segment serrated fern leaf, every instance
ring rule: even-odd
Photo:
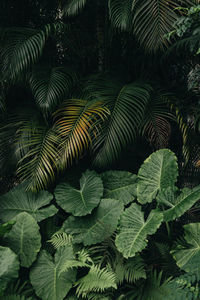
[[[52,236],[51,240],[47,241],[50,242],[54,247],[54,248],[58,249],[59,247],[68,245],[72,245],[73,238],[72,236],[67,234],[64,232],[58,232],[56,233]]]
[[[115,274],[112,272],[107,270],[107,268],[100,269],[100,267],[98,266],[92,266],[88,274],[80,279],[75,285],[76,287],[77,285],[76,292],[78,296],[79,296],[85,293],[86,292],[102,292],[109,288],[113,288],[115,289],[117,288]]]

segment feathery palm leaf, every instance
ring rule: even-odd
[[[130,30],[130,28],[132,24],[132,18],[133,20],[131,8],[132,6],[132,0],[127,0],[122,3],[120,0],[109,0],[108,2],[109,8],[109,12],[111,21],[114,27],[123,30]]]
[[[168,32],[172,31],[174,22],[177,20],[177,16],[174,10],[175,7],[179,5],[178,1],[168,0],[170,1],[156,0],[135,0],[132,7],[134,15],[133,24],[134,22],[134,32],[138,38],[140,42],[148,51],[153,52],[160,50],[164,50],[168,46],[168,42],[165,36]],[[189,1],[185,0],[183,4],[187,5]]]
[[[63,141],[60,146],[61,160],[63,166],[70,164],[72,164],[73,159],[81,157],[85,152],[92,144],[92,139],[95,133],[99,130],[99,126],[103,120],[108,116],[109,111],[103,106],[102,101],[91,101],[80,99],[73,99],[63,102],[61,106],[55,114],[56,121],[55,125],[58,130]]]
[[[29,84],[37,104],[45,113],[51,113],[59,103],[72,86],[75,79],[75,75],[71,72],[62,67],[57,67],[50,69],[46,68],[33,70],[29,77]]]
[[[145,109],[149,99],[149,92],[151,88],[148,84],[135,82],[130,84],[123,85],[117,81],[111,81],[100,78],[99,77],[98,82],[93,82],[89,85],[88,89],[92,96],[102,100],[111,112],[110,118],[105,122],[101,132],[97,137],[94,144],[93,149],[94,152],[98,151],[94,161],[94,165],[104,167],[110,164],[117,159],[121,151],[128,143],[132,142],[138,133],[144,114]]]
[[[6,36],[6,41],[3,46],[0,54],[2,62],[2,72],[4,76],[13,80],[16,80],[19,75],[20,75],[39,59],[41,55],[46,42],[52,31],[52,27],[49,23],[41,30],[37,30],[29,28],[17,28],[5,29],[7,37]]]
[[[42,126],[32,127],[30,123],[27,122],[19,131],[18,134],[26,132],[31,138],[26,139],[19,150],[25,151],[25,153],[19,162],[19,166],[17,172],[22,180],[30,180],[27,188],[33,190],[33,191],[45,188],[49,183],[54,181],[55,177],[55,164],[57,157],[57,152],[56,147],[59,143],[59,139],[57,134],[53,129]]]
[[[85,7],[87,0],[68,0],[68,2],[64,8],[64,11],[68,16],[72,16],[77,14]]]

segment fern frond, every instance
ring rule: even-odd
[[[72,245],[73,241],[73,237],[72,236],[67,234],[64,232],[57,232],[57,234],[56,232],[48,242],[52,244],[55,249],[59,249],[57,248],[68,245]]]
[[[115,274],[112,272],[107,270],[107,268],[100,269],[100,267],[98,266],[92,266],[88,274],[80,279],[76,284],[75,282],[76,289],[76,293],[78,296],[83,295],[86,293],[93,292],[102,292],[109,288],[112,288],[117,289]]]

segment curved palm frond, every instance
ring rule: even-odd
[[[96,135],[100,128],[99,127],[101,122],[105,120],[109,112],[109,110],[104,107],[101,101],[91,101],[80,99],[72,99],[62,103],[61,107],[59,109],[55,114],[56,121],[55,126],[59,132],[62,139],[62,142],[60,146],[61,166],[64,167],[68,165],[72,164],[73,159],[76,159],[82,156],[85,152],[92,144],[93,137]]]
[[[90,85],[89,89],[92,95],[97,98],[102,100],[111,112],[110,118],[104,124],[101,131],[97,136],[93,147],[93,151],[98,152],[94,160],[94,164],[99,167],[104,167],[114,162],[118,157],[123,148],[129,143],[132,142],[138,133],[143,119],[146,106],[149,100],[151,87],[148,84],[136,82],[124,85],[118,82],[99,79],[97,83],[95,82]]]
[[[59,103],[72,86],[76,79],[75,74],[69,71],[62,67],[57,67],[50,69],[46,68],[42,69],[40,68],[33,70],[29,77],[29,84],[37,104],[44,112],[49,114],[52,113],[55,108]]]
[[[170,95],[169,93],[166,93],[162,91],[158,91],[158,92],[153,94],[146,109],[145,116],[144,120],[143,135],[147,137],[147,139],[150,143],[155,149],[166,148],[168,144],[170,136],[171,131],[171,127],[169,121],[167,120],[172,119],[174,119],[174,117],[170,111],[167,105],[167,100]]]
[[[17,173],[23,181],[28,181],[27,188],[34,191],[44,189],[49,183],[54,181],[55,177],[55,171],[57,155],[57,150],[56,146],[58,145],[60,140],[54,129],[39,125],[35,126],[30,122],[26,122],[17,132],[17,140],[19,140],[24,133],[25,135],[22,140],[18,146],[18,151],[22,153],[22,157],[19,162]]]
[[[87,0],[69,0],[65,7],[64,8],[64,12],[69,16],[77,15],[85,6],[87,2]]]
[[[26,70],[27,70],[29,66],[33,64],[38,60],[42,53],[46,42],[52,31],[52,26],[48,23],[42,30],[38,30],[29,28],[13,28],[5,29],[6,39],[4,45],[1,49],[0,55],[2,62],[2,72],[5,78],[8,78],[14,80]]]
[[[132,7],[134,14],[133,25],[134,23],[134,30],[133,28],[134,34],[138,37],[139,41],[147,50],[151,52],[155,52],[158,50],[163,50],[167,47],[169,43],[165,37],[167,33],[173,30],[173,23],[177,20],[177,16],[174,10],[175,7],[179,5],[178,1],[168,0],[170,1],[156,0],[144,0],[140,1],[136,0],[133,3]],[[182,2],[186,2],[182,4],[187,4],[188,0]]]
[[[122,4],[121,0],[109,0],[108,3],[109,7],[109,11],[110,17],[112,23],[115,28],[119,28],[121,30],[129,30],[132,24],[132,18],[133,20],[131,8],[132,6],[132,0],[127,0]]]

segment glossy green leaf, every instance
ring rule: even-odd
[[[3,291],[3,290],[9,282],[17,278],[18,278],[19,265],[19,261],[17,255],[9,248],[0,246],[0,292]]]
[[[55,195],[56,201],[61,208],[67,212],[71,213],[75,216],[84,216],[90,213],[99,204],[100,200],[103,195],[103,186],[102,181],[99,175],[94,171],[87,170],[82,176],[80,180],[80,190],[73,188],[70,184],[66,183],[62,183],[57,186],[55,190]]]
[[[134,257],[136,253],[144,249],[147,245],[148,239],[147,241],[147,236],[155,233],[161,224],[163,219],[162,213],[152,210],[146,221],[144,218],[144,214],[141,210],[141,207],[134,202],[130,207],[125,210],[121,218],[119,232],[116,237],[116,241],[115,242],[118,250],[122,253],[125,258]]]
[[[138,195],[138,201],[142,204],[149,202],[156,198],[158,192],[162,189],[168,188],[169,187],[173,187],[177,179],[178,173],[177,159],[174,153],[167,149],[162,149],[155,152],[148,157],[144,162],[139,170],[138,175],[138,189],[137,187]]]
[[[40,250],[41,244],[41,237],[39,231],[39,227],[37,223],[33,217],[27,213],[23,212],[19,214],[13,219],[15,223],[9,233],[7,233],[4,237],[4,241],[15,253],[19,255],[21,266],[26,267],[30,267],[35,260],[36,260],[37,254]]]
[[[111,198],[121,200],[126,205],[133,201],[135,198],[137,194],[136,187],[137,189],[137,176],[129,172],[125,171],[107,171],[102,174],[101,177],[103,181],[104,187],[104,198]]]
[[[178,241],[175,246],[173,250],[171,252],[176,261],[178,266],[183,270],[186,272],[196,273],[200,276],[200,267],[199,263],[200,257],[200,223],[192,223],[183,226],[184,228],[184,236],[186,243],[183,243]]]
[[[110,237],[115,230],[117,226],[119,217],[123,210],[123,206],[122,202],[112,199],[102,199],[98,208],[96,208],[92,215],[80,218],[71,216],[63,223],[63,230],[67,233],[71,234],[73,237],[73,243],[83,243],[85,246],[94,244],[99,243],[106,239],[106,238]]]
[[[60,273],[61,268],[65,262],[74,258],[73,250],[71,246],[67,246],[61,247],[56,251],[54,258],[47,252],[42,250],[37,261],[32,268],[30,274],[30,279],[36,293],[38,297],[44,300],[62,300],[67,294],[71,288],[76,278],[76,271],[71,269],[68,271]]]
[[[25,190],[25,185],[20,185],[15,188],[11,190],[7,193],[0,197],[0,217],[4,222],[8,221],[17,215],[22,212],[26,212],[30,214],[38,222],[39,222],[45,219],[54,215],[59,210],[53,205],[49,205],[51,200],[53,199],[53,195],[46,191],[41,191],[37,193],[30,192]]]

